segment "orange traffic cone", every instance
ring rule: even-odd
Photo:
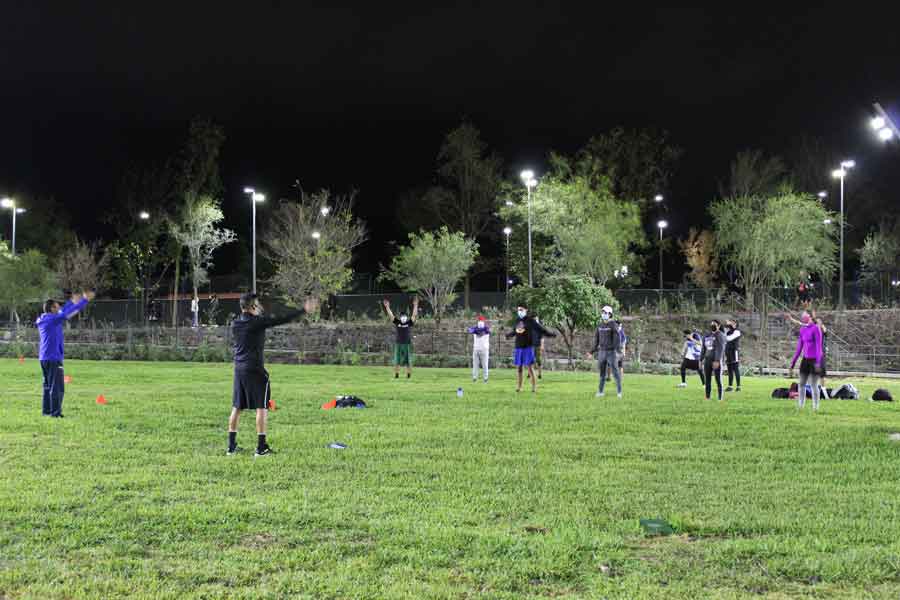
[[[72,377],[68,375],[65,375],[64,378],[64,383],[68,384],[72,382]]]
[[[324,410],[330,410],[335,408],[337,400],[336,401],[336,398],[322,405],[321,408]]]
[[[25,360],[24,356],[19,356],[19,360],[18,358],[19,364],[24,364]]]
[[[277,408],[274,400],[272,399],[270,399],[268,403],[268,409],[273,411],[277,410]]]
[[[96,399],[96,403],[102,405],[107,405],[107,401],[104,395],[100,394]]]

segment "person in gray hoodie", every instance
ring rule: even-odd
[[[705,400],[710,400],[712,377],[715,377],[719,401],[723,401],[723,390],[721,372],[721,367],[727,343],[726,336],[721,330],[721,323],[717,320],[713,319],[710,324],[710,332],[704,335],[700,359],[703,364],[705,379]]]
[[[597,354],[599,377],[599,387],[596,397],[603,397],[606,380],[607,368],[611,370],[616,383],[618,397],[622,398],[622,375],[618,366],[621,347],[621,339],[619,335],[619,324],[612,319],[612,307],[604,306],[601,312],[601,321],[595,332],[594,344],[592,350],[586,355],[590,361],[593,354]]]

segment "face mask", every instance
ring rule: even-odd
[[[400,317],[400,321],[403,325],[404,324],[408,321],[408,317],[404,315]]]
[[[601,316],[601,320],[604,322],[608,322],[611,317],[611,315],[607,313],[602,313]]]
[[[477,325],[477,326],[479,329],[483,329],[485,327],[485,323],[483,321],[479,321]]]
[[[801,317],[801,320],[804,325],[808,325],[811,321],[811,319],[809,315],[805,315]]]
[[[517,313],[520,318],[525,318],[527,314],[527,311],[523,310],[519,310],[518,313]]]
[[[719,325],[715,323],[711,323],[710,326],[712,331],[717,331],[719,327]]]

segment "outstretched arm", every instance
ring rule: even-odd
[[[86,291],[81,294],[73,294],[70,301],[65,304],[59,311],[60,318],[67,319],[71,318],[86,306],[88,302],[94,298],[94,291]]]
[[[557,334],[543,327],[544,326],[536,321],[532,320],[532,326],[539,331],[542,335],[544,337],[554,338],[557,337]]]
[[[268,317],[257,320],[258,327],[267,328],[273,327],[285,324],[295,320],[306,314],[314,313],[318,307],[318,300],[314,298],[308,298],[304,303],[303,309],[292,311],[284,315],[277,317]]]
[[[419,299],[417,295],[413,299],[412,311],[411,316],[411,320],[414,321],[417,319],[419,303]]]

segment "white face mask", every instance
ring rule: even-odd
[[[483,321],[479,321],[477,324],[477,326],[479,329],[483,329],[485,327],[485,323]]]
[[[601,318],[603,322],[608,322],[611,317],[612,316],[608,313],[604,313],[606,312],[602,313],[601,314]]]
[[[408,317],[404,315],[400,317],[400,322],[403,324],[407,323],[408,319]]]
[[[521,310],[519,310],[518,313],[517,313],[520,318],[525,318],[527,314],[527,311]]]

